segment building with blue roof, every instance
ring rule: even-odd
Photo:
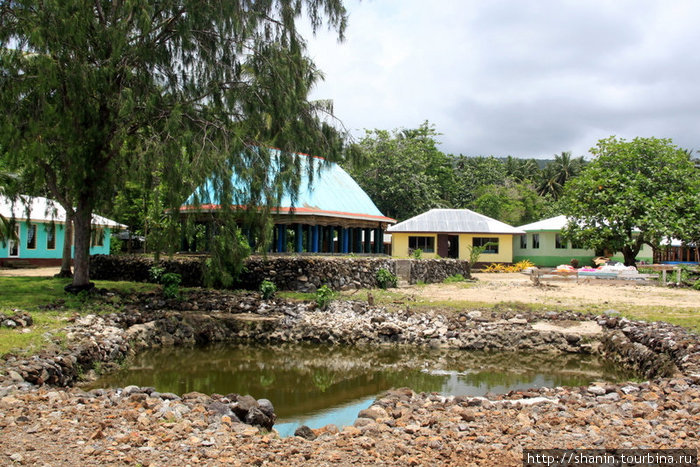
[[[272,208],[274,231],[270,252],[353,253],[384,253],[383,234],[387,227],[395,223],[394,219],[384,216],[365,192],[345,170],[337,164],[319,157],[296,153],[294,157],[302,175],[296,196],[291,189],[285,190],[278,205]],[[213,214],[222,209],[212,180],[207,180],[180,208],[182,215],[196,214],[199,221],[205,223],[205,214]],[[245,195],[247,184],[235,173],[231,181],[234,193],[233,198],[238,205],[233,208],[246,209]],[[273,162],[269,171],[279,170],[279,151],[271,150]]]

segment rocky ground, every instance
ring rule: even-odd
[[[472,312],[448,316],[438,313],[391,312],[357,303],[338,303],[329,311],[318,311],[304,304],[261,302],[252,296],[218,297],[209,294],[179,303],[179,312],[155,296],[136,297],[123,314],[80,318],[66,332],[68,344],[32,358],[8,357],[0,365],[0,460],[2,464],[37,465],[521,465],[523,448],[698,448],[700,428],[700,338],[674,326],[630,321],[610,313],[597,318],[575,313],[495,314]],[[532,349],[570,351],[598,350],[649,375],[650,381],[614,385],[602,383],[586,387],[519,391],[487,399],[416,394],[407,389],[393,390],[360,414],[354,426],[339,430],[332,425],[318,430],[302,430],[301,436],[281,440],[268,427],[272,413],[267,401],[232,395],[160,394],[149,388],[85,391],[70,387],[92,363],[116,361],[145,346],[180,345],[233,338],[275,341],[315,340],[343,343],[398,343],[465,348],[502,348],[512,344]]]
[[[210,397],[200,394],[185,394],[181,400],[162,399],[137,390],[120,393],[88,394],[78,389],[58,390],[51,388],[15,392],[0,398],[1,459],[6,463],[25,465],[317,465],[521,465],[522,449],[531,448],[698,448],[700,427],[700,377],[613,386],[597,385],[586,388],[558,389],[513,393],[500,400],[477,398],[448,398],[427,394],[416,394],[406,388],[392,391],[361,413],[354,426],[340,432],[333,426],[311,431],[306,439],[299,437],[281,439],[250,425],[234,422],[214,408]]]

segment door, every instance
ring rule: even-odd
[[[459,258],[459,235],[450,235],[448,238],[448,253],[447,257],[456,259]]]
[[[437,243],[438,243],[437,254],[442,258],[447,258],[449,254],[449,236],[445,234],[438,234]]]
[[[8,257],[19,257],[20,233],[19,224],[14,224],[14,238],[11,238],[8,243],[9,244]]]

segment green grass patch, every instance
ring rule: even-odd
[[[70,324],[68,318],[76,313],[84,314],[118,310],[121,306],[119,297],[92,296],[86,293],[75,295],[64,292],[64,287],[72,280],[63,278],[29,277],[0,277],[0,312],[11,315],[15,309],[30,313],[35,324],[25,329],[0,328],[0,356],[9,353],[34,354],[52,343],[61,343],[64,337],[60,330]],[[128,293],[146,292],[158,289],[158,285],[143,283],[104,281],[95,281],[96,287]],[[44,309],[45,305],[54,305],[55,307]]]

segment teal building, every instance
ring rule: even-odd
[[[339,253],[384,254],[384,233],[387,227],[395,223],[394,219],[384,216],[365,192],[341,166],[320,157],[300,153],[292,156],[302,174],[297,193],[285,190],[278,205],[272,208],[273,233],[269,251],[273,253]],[[194,216],[195,222],[207,229],[206,238],[216,234],[212,226],[212,218],[221,208],[214,184],[210,179],[194,193],[180,208],[181,217]],[[234,209],[245,211],[246,183],[235,173],[230,181],[234,191],[234,200],[242,200]],[[268,148],[272,156],[269,178],[274,179],[281,166],[278,150]],[[194,250],[193,246],[184,241],[182,250]],[[241,220],[240,227],[247,233],[245,222]],[[248,238],[253,246],[256,239]]]
[[[61,261],[65,234],[65,210],[55,201],[42,197],[21,196],[14,201],[0,195],[0,215],[9,220],[14,219],[14,238],[0,240],[0,266],[10,265],[15,266],[29,265],[44,266],[60,265]],[[93,215],[92,221],[93,233],[91,240],[90,254],[110,254],[111,232],[127,227],[116,222],[98,215]]]

